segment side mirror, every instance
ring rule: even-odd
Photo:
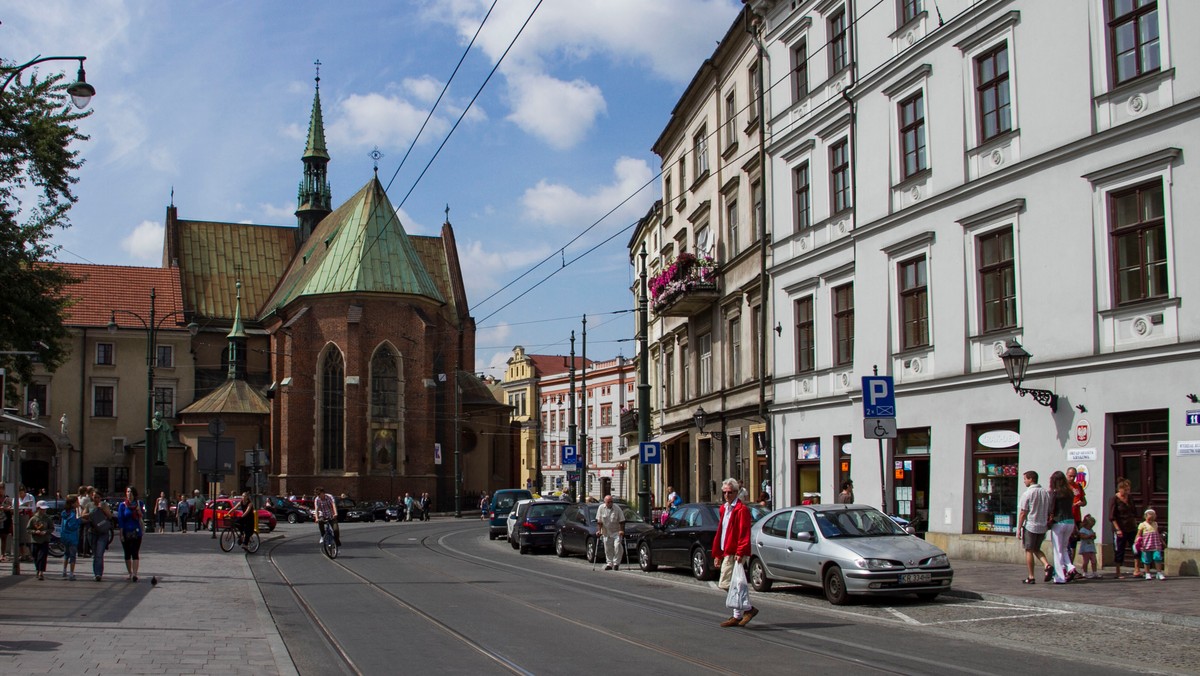
[[[805,531],[797,534],[797,540],[803,542],[811,542],[814,540],[813,533]]]
[[[904,529],[907,534],[911,535],[915,535],[916,533],[916,529],[910,525],[911,526],[906,526]]]

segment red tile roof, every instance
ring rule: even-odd
[[[149,319],[151,289],[155,291],[155,304],[156,322],[170,313],[179,311],[177,317],[167,321],[161,328],[182,330],[185,322],[178,269],[63,263],[57,263],[80,281],[66,288],[66,292],[74,301],[67,310],[64,322],[68,327],[107,327],[113,310],[127,310],[138,314],[145,320]],[[116,317],[118,325],[127,328],[141,326],[136,319],[119,311]]]
[[[548,355],[528,354],[527,357],[532,361],[537,376],[542,377],[552,374],[564,373],[569,370],[570,357],[563,355]],[[575,359],[575,370],[582,370],[585,363],[584,359],[577,356]],[[593,364],[592,360],[586,360],[586,363],[589,367]]]

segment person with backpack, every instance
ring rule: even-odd
[[[80,529],[80,521],[77,510],[78,506],[78,498],[72,495],[67,498],[61,517],[60,540],[64,549],[62,577],[74,582]]]
[[[112,513],[110,505],[104,500],[101,492],[97,490],[93,495],[93,508],[90,515],[91,530],[93,535],[92,544],[93,573],[96,581],[101,581],[104,571],[104,555],[109,543],[112,527]]]

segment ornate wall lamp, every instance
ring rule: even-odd
[[[1035,389],[1027,389],[1020,386],[1024,378],[1031,356],[1016,340],[1011,339],[1006,342],[1006,349],[1000,356],[1009,379],[1015,390],[1020,396],[1030,395],[1037,403],[1050,408],[1052,412],[1057,412],[1058,395],[1049,390]]]

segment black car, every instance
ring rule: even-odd
[[[596,514],[600,503],[570,504],[558,521],[558,530],[554,539],[555,553],[561,557],[582,553],[589,562],[595,563],[597,559]],[[644,521],[637,511],[622,501],[617,501],[616,504],[624,510],[626,520],[625,533],[625,549],[627,556],[636,551],[641,538],[648,532],[654,530],[652,526]]]
[[[513,547],[519,549],[521,554],[525,554],[536,548],[553,546],[558,527],[558,521],[570,504],[560,501],[535,501],[528,503],[519,503],[514,535],[511,540]]]
[[[263,507],[275,515],[276,519],[294,524],[313,520],[310,510],[286,498],[278,496],[265,496]]]
[[[365,503],[361,506],[357,504],[354,500],[347,498],[336,498],[336,504],[338,513],[336,518],[340,522],[373,522],[375,519],[373,505],[370,503]]]
[[[707,580],[715,578],[717,572],[713,564],[712,545],[720,526],[718,503],[690,503],[682,505],[671,512],[665,524],[656,527],[641,539],[636,550],[639,565],[643,571],[650,572],[661,566],[689,568],[696,580]],[[769,510],[757,504],[748,504],[753,524],[768,514]]]
[[[371,521],[389,521],[395,519],[395,506],[390,505],[383,501],[367,501],[358,503],[357,507],[366,510],[370,510],[372,515]]]

